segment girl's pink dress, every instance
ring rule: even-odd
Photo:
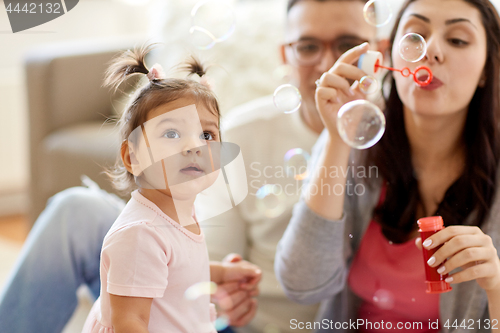
[[[215,317],[215,308],[210,302],[210,295],[206,294],[195,297],[185,297],[186,290],[191,286],[210,281],[208,254],[203,234],[197,235],[188,231],[166,215],[154,204],[143,196],[138,191],[134,191],[130,200],[105,237],[101,253],[100,275],[101,279],[101,293],[90,312],[83,329],[83,333],[112,333],[110,298],[110,294],[124,296],[153,298],[148,329],[150,333],[168,332],[211,333],[216,332],[212,324]]]

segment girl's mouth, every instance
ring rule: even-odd
[[[192,176],[199,176],[203,174],[204,174],[204,170],[196,163],[191,163],[187,165],[187,166],[180,170],[181,173]]]

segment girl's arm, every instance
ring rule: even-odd
[[[148,333],[148,327],[152,302],[152,298],[133,297],[121,296],[110,294],[111,316],[112,326],[115,333]]]

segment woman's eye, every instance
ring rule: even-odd
[[[205,140],[214,140],[214,139],[211,133],[209,132],[203,132],[201,136],[200,135],[200,139]]]
[[[450,41],[452,44],[459,46],[464,46],[469,44],[469,43],[463,40],[456,38],[451,38]]]
[[[180,138],[179,134],[175,131],[174,130],[170,130],[166,132],[165,132],[163,136],[170,139],[175,139]]]

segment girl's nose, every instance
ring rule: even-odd
[[[198,139],[192,139],[186,142],[185,146],[183,149],[182,154],[185,156],[191,154],[199,156],[203,155],[202,154],[202,150],[203,146],[202,142]]]

